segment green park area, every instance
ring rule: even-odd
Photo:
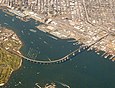
[[[0,86],[3,86],[6,82],[7,84],[8,80],[10,77],[13,71],[16,71],[21,66],[22,62],[22,58],[13,53],[12,52],[20,53],[19,51],[22,45],[21,41],[20,40],[16,34],[11,30],[4,28],[3,27],[0,31]],[[11,52],[9,51],[13,51]]]
[[[21,63],[21,61],[22,59],[16,55],[10,53],[5,50],[6,49],[0,48],[0,84],[4,84],[7,83],[8,80],[12,72],[16,70],[20,67]]]

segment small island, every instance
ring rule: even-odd
[[[6,84],[9,78],[13,71],[18,70],[22,63],[22,61],[21,57],[18,56],[8,51],[11,51],[21,54],[19,51],[20,47],[21,49],[22,43],[18,37],[13,31],[6,28],[1,27],[0,30],[0,86],[2,86]]]

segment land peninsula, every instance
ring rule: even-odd
[[[6,28],[1,27],[0,30],[0,86],[2,86],[6,84],[13,71],[18,70],[22,63],[22,61],[21,57],[18,56],[8,51],[11,51],[21,54],[19,51],[20,47],[21,49],[22,43],[18,37],[13,31]]]

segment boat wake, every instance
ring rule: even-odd
[[[63,87],[70,88],[70,86],[64,83],[58,81],[54,81],[57,83],[63,86]]]

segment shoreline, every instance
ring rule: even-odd
[[[24,14],[22,15],[22,19],[24,15],[29,17],[30,18],[35,19],[33,20],[38,21],[44,23],[38,26],[35,27],[39,29],[37,30],[40,30],[44,32],[47,32],[52,35],[58,37],[62,39],[74,38],[77,41],[86,46],[88,46],[92,43],[96,42],[97,40],[110,32],[112,34],[108,36],[112,37],[111,38],[107,37],[108,38],[104,38],[105,40],[95,44],[95,45],[92,46],[92,48],[96,49],[96,48],[100,51],[104,51],[107,55],[108,53],[111,59],[113,57],[112,61],[115,61],[114,56],[115,58],[115,52],[111,49],[113,48],[115,49],[114,43],[112,46],[110,46],[108,42],[111,42],[109,41],[104,41],[106,40],[110,40],[114,38],[114,36],[111,36],[115,34],[111,32],[113,31],[107,29],[107,27],[95,26],[92,24],[85,21],[79,20],[81,19],[69,20],[65,20],[67,19],[62,16],[61,15],[58,19],[58,17],[51,17],[45,18],[42,14],[38,14],[28,10],[26,10],[22,12],[21,11],[18,13]],[[16,10],[11,8],[13,7],[9,8],[8,8],[11,13],[13,13],[14,10]],[[104,42],[104,45],[100,43],[103,42]],[[105,49],[103,50],[102,48],[104,47]],[[112,42],[114,42],[115,43],[114,39]],[[108,46],[104,46],[106,45],[108,44]],[[20,16],[21,16],[20,14],[18,15]],[[113,52],[111,53],[108,52]],[[17,15],[19,14],[15,14]],[[108,47],[109,45],[110,47]]]
[[[3,61],[1,58],[0,63],[1,71],[0,69],[1,75],[0,74],[1,79],[0,82],[1,86],[4,86],[8,81],[12,73],[20,68],[22,64],[22,58],[7,51],[7,50],[11,50],[13,51],[21,54],[19,50],[20,49],[22,45],[21,41],[15,33],[16,32],[14,32],[10,29],[8,29],[4,27],[2,27],[0,31],[0,34],[3,36],[0,36],[1,37],[0,40],[0,53],[2,57],[3,55],[4,59]]]

